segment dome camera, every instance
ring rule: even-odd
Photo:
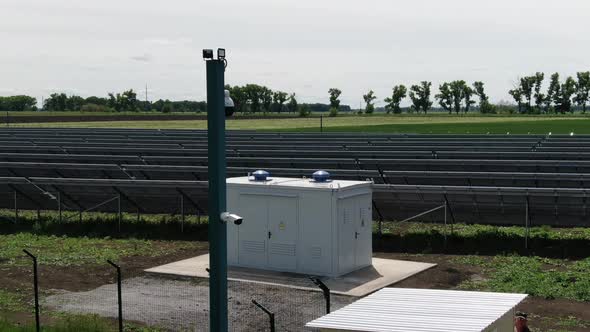
[[[234,113],[234,101],[231,99],[229,90],[224,90],[224,100],[225,112],[225,116],[228,117],[232,116]]]
[[[233,223],[236,225],[241,225],[243,221],[243,219],[241,216],[227,212],[223,212],[222,214],[221,212],[220,218],[223,223]]]

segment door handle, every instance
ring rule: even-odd
[[[355,232],[355,239],[358,239],[359,232]]]
[[[270,239],[272,235],[272,234],[269,230],[268,235],[268,239]]]

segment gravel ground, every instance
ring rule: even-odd
[[[123,316],[126,321],[133,321],[174,331],[208,331],[208,300],[208,279],[183,280],[146,276],[124,280],[122,285],[123,295]],[[252,303],[254,299],[275,313],[277,331],[302,331],[305,323],[325,314],[325,302],[321,292],[270,285],[245,282],[229,281],[228,287],[230,331],[269,331],[269,317]],[[107,317],[117,317],[117,301],[116,284],[108,284],[86,292],[67,292],[54,290],[52,295],[45,297],[43,303],[44,307],[51,310],[78,313],[92,313]],[[354,301],[354,297],[331,295],[332,310],[342,307]],[[308,287],[314,288],[310,281]]]

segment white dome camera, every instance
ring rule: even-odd
[[[229,90],[224,90],[224,96],[225,112],[225,116],[228,117],[232,116],[234,114],[234,110],[235,104],[234,106],[234,101],[231,99]]]
[[[241,225],[243,221],[243,219],[241,216],[227,212],[223,212],[222,214],[221,212],[220,218],[223,223],[233,223],[236,225]]]

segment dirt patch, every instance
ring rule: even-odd
[[[450,261],[449,256],[441,255],[411,255],[396,253],[378,253],[374,256],[381,258],[417,261],[429,263],[436,263],[437,266],[400,282],[395,285],[396,287],[413,288],[448,289],[455,288],[464,281],[475,278],[480,275],[481,269],[477,267],[467,267],[463,265],[457,264]]]
[[[39,286],[41,292],[54,289],[70,291],[84,291],[96,288],[102,285],[114,282],[116,279],[116,270],[106,263],[103,265],[65,266],[67,267],[39,265]],[[143,270],[155,266],[196,256],[208,252],[205,250],[190,250],[184,249],[171,254],[154,257],[146,256],[131,256],[123,258],[118,264],[121,266],[123,278],[130,278],[143,274]],[[0,284],[5,290],[18,292],[32,287],[33,275],[32,267],[12,267],[4,266],[0,268]]]
[[[123,284],[123,313],[126,320],[133,321],[152,326],[173,330],[208,331],[209,299],[208,279],[174,279],[150,276],[126,279]],[[269,325],[268,316],[253,304],[253,299],[275,313],[277,330],[282,331],[303,331],[305,323],[325,315],[325,301],[321,292],[258,283],[232,281],[228,283],[228,310],[230,331],[264,331]],[[108,284],[87,292],[67,292],[47,297],[43,303],[48,309],[75,313],[90,313],[112,318],[117,316],[116,285]],[[340,308],[354,301],[353,297],[332,295],[331,301],[333,310]]]

